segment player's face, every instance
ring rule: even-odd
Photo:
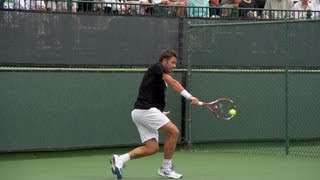
[[[177,60],[177,58],[176,57],[172,57],[168,59],[164,59],[162,62],[162,63],[168,72],[172,72],[172,70],[176,68]]]

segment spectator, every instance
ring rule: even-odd
[[[5,0],[0,0],[0,9],[3,9],[4,8],[4,4]]]
[[[320,0],[312,0],[311,2],[313,5],[315,9],[315,11],[320,11]]]
[[[239,4],[239,8],[249,8],[247,9],[240,9],[239,14],[240,12],[240,17],[246,19],[254,19],[259,18],[258,15],[257,11],[256,10],[252,10],[258,8],[258,6],[255,0],[242,0]]]
[[[293,13],[293,17],[296,19],[307,19],[314,18],[314,14],[310,11],[315,11],[315,9],[314,5],[307,0],[301,0],[293,5],[293,10],[296,10]]]
[[[207,0],[188,0],[188,6],[190,6],[190,8],[188,8],[188,16],[193,17],[209,17],[209,1]]]
[[[229,4],[233,4],[233,0],[219,0],[220,4],[219,2],[220,6],[221,6]]]
[[[78,7],[78,3],[73,1],[79,1],[77,0],[73,0],[72,5],[72,10],[71,8],[72,12],[76,13],[74,12],[77,12]]]
[[[46,10],[46,6],[44,1],[42,0],[14,0],[14,9],[29,10],[37,10],[44,11]]]
[[[228,3],[221,6],[222,8],[222,16],[228,18],[234,18],[234,17],[238,18],[239,16],[239,12],[238,8],[241,1],[242,0],[234,0],[230,3],[232,4],[228,4]]]
[[[259,9],[263,9],[266,3],[266,0],[256,0],[257,5]]]
[[[68,10],[68,2],[66,1],[61,0],[57,1],[52,0],[48,0],[47,2],[46,0],[46,5],[47,11],[52,11],[63,12],[67,12]],[[72,3],[72,12],[76,12],[77,8],[77,3],[73,2]]]
[[[105,12],[106,5],[103,0],[93,0],[92,11],[98,14],[100,12]]]
[[[139,1],[141,5],[140,4],[140,9],[138,10],[139,14],[152,14],[154,10],[154,4],[152,0],[139,0]]]
[[[170,14],[174,13],[179,17],[184,17],[185,13],[185,8],[186,4],[187,6],[186,0],[139,0],[142,5],[142,12],[144,12],[148,14],[152,14],[154,10],[155,11],[160,11],[161,14]],[[154,5],[161,5],[174,6],[174,7],[168,7],[154,8]],[[183,6],[185,7],[175,7],[176,6]],[[165,9],[165,13],[161,11]],[[173,8],[173,11],[172,9]],[[156,10],[157,9],[159,10]]]
[[[266,19],[283,19],[290,18],[290,11],[293,7],[293,1],[291,0],[267,0],[265,5],[264,7],[265,11],[263,13],[263,18]]]
[[[153,0],[154,4],[159,4],[171,6],[186,6],[187,4],[187,0]],[[176,10],[176,16],[180,17],[184,17],[185,13],[185,7],[177,7]]]
[[[314,12],[314,17],[318,19],[320,18],[320,0],[312,0],[312,2],[311,2],[313,5],[315,9],[315,11],[319,11],[318,12]]]
[[[67,2],[65,1],[47,1],[47,10],[49,11],[53,11],[66,12],[67,10]]]
[[[257,8],[262,9],[264,8],[266,1],[267,0],[256,0],[257,6]],[[262,14],[262,10],[258,10],[258,16],[260,16],[261,18]]]
[[[220,7],[219,3],[220,4],[219,0],[209,0],[209,7],[210,7],[209,11],[210,17],[220,17],[221,13],[219,12],[221,11]]]
[[[108,2],[113,4],[108,4],[106,5],[107,13],[121,14],[125,14],[125,13],[129,12],[129,8],[126,3],[127,2],[126,0],[122,0],[122,3],[121,0],[104,0],[104,2]]]
[[[88,0],[84,1],[79,1],[78,4],[78,11],[81,12],[92,12],[93,10],[93,0]]]
[[[11,0],[0,0],[0,9],[13,9],[14,5],[13,7],[13,2],[15,1]]]

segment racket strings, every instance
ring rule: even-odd
[[[220,101],[215,104],[214,103],[211,107],[213,113],[214,112],[217,117],[220,118],[225,119],[229,119],[234,116],[229,113],[230,109],[235,109],[235,106],[232,102],[225,100],[221,101]]]

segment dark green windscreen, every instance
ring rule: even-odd
[[[72,72],[1,72],[0,75],[0,120],[0,151],[15,151],[35,149],[63,149],[81,147],[97,147],[127,145],[141,143],[137,129],[131,119],[131,111],[137,95],[139,86],[143,73],[141,72],[94,73]],[[167,95],[167,108],[171,113],[169,117],[181,129],[181,108],[180,95],[168,88]],[[176,79],[182,78],[179,74],[175,74]]]

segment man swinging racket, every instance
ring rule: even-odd
[[[198,98],[194,97],[187,91],[184,88],[180,83],[169,75],[176,67],[177,61],[177,55],[175,51],[168,49],[162,51],[159,58],[159,62],[150,66],[145,73],[139,88],[139,93],[132,112],[131,115],[134,122],[139,132],[143,145],[134,149],[126,154],[118,155],[115,154],[110,157],[110,162],[112,166],[112,173],[116,175],[118,179],[121,179],[123,175],[123,166],[127,161],[155,154],[159,149],[159,145],[158,140],[159,136],[159,132],[165,133],[164,150],[164,157],[162,165],[158,171],[158,175],[169,178],[178,179],[182,178],[182,174],[177,173],[173,168],[172,161],[179,135],[179,130],[169,119],[166,112],[163,112],[165,107],[165,92],[167,85],[187,99],[193,104],[199,105],[199,101]]]

